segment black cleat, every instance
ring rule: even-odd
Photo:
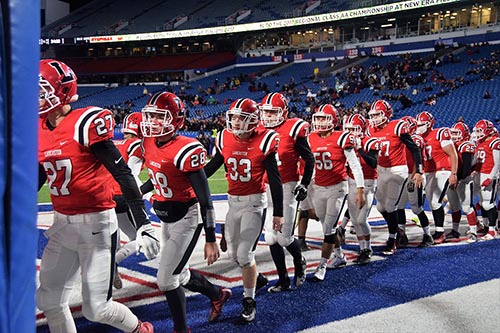
[[[243,309],[240,315],[240,317],[243,321],[247,322],[251,322],[255,319],[256,311],[256,304],[255,300],[249,297],[245,297],[242,301]]]

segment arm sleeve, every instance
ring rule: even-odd
[[[472,165],[474,154],[472,153],[468,153],[464,152],[462,155],[462,167],[458,175],[459,179],[463,179],[467,177],[470,173],[472,169]]]
[[[273,204],[273,216],[282,217],[283,215],[283,188],[280,176],[276,159],[275,153],[270,153],[265,159],[263,163],[267,174],[271,191],[272,200]]]
[[[133,217],[134,223],[137,230],[144,224],[150,223],[145,210],[144,202],[136,182],[133,177],[130,169],[124,161],[121,154],[111,140],[106,140],[95,143],[90,146],[91,151],[95,154],[97,158],[106,168],[120,185],[122,193],[126,199]],[[115,163],[116,159],[120,162]]]
[[[411,135],[407,133],[406,133],[400,136],[402,141],[405,145],[410,151],[412,155],[416,168],[416,172],[422,174],[423,174],[423,170],[421,152],[420,150],[411,137]]]
[[[207,178],[211,177],[220,167],[224,162],[224,159],[222,155],[218,150],[217,152],[209,162],[205,165],[204,170]]]
[[[45,183],[47,179],[47,177],[44,169],[42,164],[39,163],[39,167],[38,184],[38,191],[40,190]]]
[[[364,188],[364,178],[361,166],[354,149],[350,148],[352,149],[344,149],[344,154],[350,167],[353,174],[354,179],[356,183],[357,188]]]
[[[151,179],[148,179],[145,183],[140,186],[140,190],[143,195],[150,192],[154,189],[154,187]]]
[[[376,150],[370,150],[367,152],[366,153],[363,149],[359,149],[358,152],[359,154],[363,159],[370,167],[374,169],[377,167],[378,161],[378,151]]]
[[[304,172],[300,183],[307,187],[310,183],[313,174],[314,168],[314,157],[311,151],[308,143],[306,137],[299,137],[295,144],[295,148],[305,163],[304,168]]]
[[[489,177],[493,179],[497,178],[498,173],[500,169],[500,150],[495,149],[492,153],[493,153],[493,157],[494,165],[491,172]]]
[[[132,175],[133,175],[136,182],[139,187],[143,184],[142,183],[139,178],[140,173],[142,168],[142,164],[143,160],[142,159],[137,157],[138,156],[130,156],[130,157],[127,164],[131,170]]]
[[[200,171],[189,173],[189,178],[191,182],[193,188],[199,201],[201,210],[201,214],[205,231],[206,238],[206,242],[212,243],[216,241],[215,232],[215,219],[211,217],[207,218],[207,214],[213,214],[213,203],[211,197],[207,179],[206,175],[203,169],[198,170]]]

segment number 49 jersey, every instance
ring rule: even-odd
[[[51,130],[44,119],[39,120],[39,147],[38,156],[39,162],[44,168],[47,175],[51,198],[54,210],[63,214],[72,215],[101,211],[115,207],[115,203],[112,199],[112,188],[109,181],[109,173],[92,152],[90,146],[98,142],[112,139],[113,135],[114,123],[113,117],[110,111],[96,107],[89,107],[73,110],[67,114],[58,126]]]
[[[216,142],[216,148],[220,152],[224,159],[224,163],[227,169],[226,176],[228,183],[228,191],[229,195],[242,196],[266,192],[265,191],[264,179],[265,169],[263,162],[268,155],[276,151],[277,153],[279,140],[278,135],[275,131],[267,129],[263,127],[258,127],[249,139],[244,141],[238,139],[226,129],[219,133]]]
[[[203,168],[206,161],[207,152],[202,145],[197,139],[177,135],[171,140],[158,148],[155,137],[147,137],[143,139],[143,146],[145,165],[148,169],[149,176],[153,183],[155,189],[154,200],[162,202],[170,201],[183,202],[187,202],[197,197],[190,181],[188,174],[199,170]]]

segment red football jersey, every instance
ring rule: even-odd
[[[355,147],[355,138],[349,131],[334,131],[331,135],[325,138],[321,137],[318,132],[312,132],[308,137],[309,144],[315,160],[315,184],[321,186],[328,186],[337,184],[347,179],[346,157],[343,150]]]
[[[299,155],[295,148],[295,144],[298,138],[306,138],[309,130],[309,124],[303,120],[296,118],[288,119],[278,126],[272,129],[278,133],[279,137],[279,144],[277,156],[278,167],[282,181],[282,183],[299,180]],[[267,183],[267,173],[264,178]]]
[[[49,129],[44,119],[39,120],[39,147],[38,160],[43,166],[47,175],[51,198],[54,210],[63,214],[70,215],[81,214],[101,211],[115,207],[115,203],[112,199],[113,195],[108,171],[90,150],[90,146],[98,142],[113,139],[114,120],[112,113],[108,110],[95,107],[89,107],[73,110],[67,114],[58,126],[54,130]]]
[[[263,127],[258,127],[248,141],[240,140],[226,129],[218,133],[216,144],[216,148],[224,158],[224,163],[227,169],[226,176],[228,183],[228,194],[241,196],[265,192],[264,178],[265,170],[263,161],[270,153],[278,151],[279,138],[277,133],[273,130],[267,129]]]
[[[421,152],[421,157],[423,162],[425,162],[424,155],[423,156],[425,143],[423,138],[420,135],[414,134],[411,136],[415,144],[417,145]],[[406,155],[408,169],[411,174],[414,170],[415,164],[412,153],[411,152],[407,147],[405,147],[405,151]]]
[[[369,127],[369,136],[380,139],[380,148],[378,161],[378,165],[386,168],[403,165],[407,165],[405,150],[406,147],[400,138],[404,133],[409,133],[408,123],[403,120],[393,120],[388,123],[386,127],[382,128],[374,127]]]
[[[428,173],[443,170],[451,170],[451,164],[449,156],[445,152],[442,147],[446,145],[453,144],[451,140],[451,134],[449,128],[438,128],[430,131],[426,134],[421,135],[425,142],[424,155],[425,159],[424,168],[424,172]]]
[[[377,168],[373,168],[368,165],[363,158],[359,154],[356,150],[356,152],[362,168],[364,179],[371,179],[373,180],[378,178]],[[361,139],[362,148],[365,152],[369,152],[370,150],[379,151],[380,149],[380,142],[377,138],[373,138],[365,136]],[[350,168],[349,167],[347,171],[350,178],[354,179],[354,177]]]
[[[155,138],[147,137],[143,139],[143,145],[145,165],[148,169],[149,176],[153,183],[155,190],[153,197],[154,201],[169,201],[186,202],[196,198],[196,196],[187,173],[197,171],[203,168],[206,162],[207,153],[202,144],[196,139],[177,135],[170,141],[160,147],[157,146]]]
[[[494,162],[493,153],[494,150],[500,150],[500,138],[491,138],[479,143],[478,144],[476,154],[477,161],[475,169],[479,172],[486,174],[490,174],[494,166]]]
[[[113,142],[123,157],[125,163],[128,163],[130,157],[134,156],[140,159],[143,159],[143,156],[141,148],[141,139],[136,138],[134,139],[114,140]],[[118,183],[111,177],[113,184],[113,189],[114,195],[122,195],[121,189]]]
[[[457,170],[461,170],[463,165],[463,159],[462,157],[464,153],[468,153],[473,155],[474,156],[476,150],[476,146],[473,142],[469,141],[464,141],[460,142],[454,143],[457,151],[458,159],[458,166]],[[472,171],[473,170],[469,171],[472,172]]]

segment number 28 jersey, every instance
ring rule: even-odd
[[[203,168],[206,161],[207,152],[199,141],[193,138],[186,137],[177,135],[165,144],[159,147],[157,146],[155,138],[147,137],[143,139],[143,148],[145,164],[155,189],[154,200],[164,202],[168,201],[187,202],[197,197],[190,181],[188,174],[199,170]]]
[[[264,179],[265,169],[263,162],[270,153],[277,152],[279,140],[278,135],[275,131],[267,129],[263,127],[258,127],[249,139],[244,141],[239,139],[226,129],[219,133],[216,142],[216,147],[223,157],[227,171],[226,176],[228,183],[228,192],[230,195],[241,196],[266,192],[265,191]]]
[[[82,214],[101,211],[115,207],[115,203],[112,199],[112,186],[109,180],[109,174],[107,170],[91,151],[90,146],[101,141],[111,140],[113,136],[114,122],[111,111],[95,107],[89,107],[70,111],[55,129],[48,128],[46,119],[39,119],[39,146],[38,155],[39,163],[44,167],[47,177],[53,209],[58,212],[68,215]]]

